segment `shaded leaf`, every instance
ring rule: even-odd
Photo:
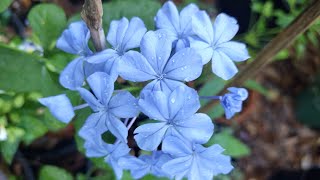
[[[13,0],[1,0],[0,3],[0,13],[6,10],[11,4]]]
[[[42,168],[40,170],[39,176],[39,180],[73,180],[73,176],[70,173],[63,169],[54,166],[48,165],[44,165],[46,166],[42,166]]]

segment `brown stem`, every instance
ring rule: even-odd
[[[235,77],[227,86],[229,87],[242,85],[245,81],[250,78],[255,76],[259,71],[269,63],[271,62],[274,56],[283,49],[287,48],[297,37],[308,29],[308,27],[312,25],[315,20],[320,17],[320,0],[314,0],[314,2],[307,8],[287,27],[280,33],[270,42],[267,44],[257,56],[255,60],[251,63],[245,66]],[[212,108],[215,103],[216,102],[212,101],[206,105],[202,107],[200,111],[204,112],[208,112]],[[224,89],[222,92],[226,90]]]
[[[106,48],[105,37],[104,32],[102,26],[102,21],[103,11],[102,4],[101,0],[85,0],[81,14],[82,19],[84,20],[88,27],[90,31],[92,40],[96,51],[100,51]]]

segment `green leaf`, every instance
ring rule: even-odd
[[[269,1],[265,3],[263,7],[262,14],[266,17],[270,17],[272,15],[273,9],[273,3],[270,1]]]
[[[44,49],[50,49],[54,48],[55,44],[55,42],[58,38],[66,26],[67,22],[66,16],[63,10],[59,7],[53,4],[40,4],[31,9],[30,13],[28,15],[28,19],[33,32],[34,38],[42,45]]]
[[[0,89],[5,91],[24,92],[28,92],[35,91],[42,92],[43,95],[50,95],[57,94],[61,92],[61,88],[57,81],[54,81],[52,77],[49,73],[46,68],[42,62],[46,60],[40,57],[10,48],[4,45],[0,45],[0,73]]]
[[[16,127],[10,127],[5,130],[7,130],[8,138],[7,140],[0,143],[1,151],[1,153],[5,161],[9,164],[11,164],[13,158],[19,146],[20,142],[22,138],[25,134],[25,132],[23,129]]]
[[[48,130],[53,131],[57,131],[67,126],[68,125],[58,120],[54,117],[53,116],[46,107],[45,109],[44,118],[43,117],[43,122],[48,129]]]
[[[222,89],[223,91],[224,86],[226,85],[226,81],[216,76],[207,81],[204,85],[199,91],[199,96],[212,96],[217,95]],[[211,100],[201,100],[201,105],[203,106],[209,102]]]
[[[108,29],[109,25],[112,20],[118,20],[123,17],[127,17],[129,19],[135,16],[140,17],[144,22],[148,29],[153,29],[154,27],[154,19],[153,19],[161,5],[158,1],[154,0],[121,0],[116,1],[113,1],[106,3],[103,4],[103,15],[104,13],[103,22],[103,27],[105,28],[105,32],[107,32],[106,30]]]
[[[246,156],[250,154],[250,150],[248,146],[241,142],[240,140],[233,136],[229,130],[223,130],[222,132],[215,134],[212,137],[206,145],[206,146],[210,146],[214,144],[218,144],[222,146],[225,149],[224,154],[228,155],[235,158],[238,158]]]
[[[219,118],[223,116],[224,114],[224,109],[220,103],[217,104],[212,107],[212,108],[207,114],[213,119]]]
[[[39,176],[39,180],[73,180],[73,178],[71,174],[65,170],[54,166],[48,165],[44,165],[40,170]]]
[[[245,87],[258,92],[263,95],[267,97],[270,97],[270,94],[268,89],[256,81],[251,79],[250,79],[246,81],[245,81],[244,85]]]
[[[17,125],[22,128],[26,131],[26,134],[22,137],[24,143],[29,144],[34,140],[44,135],[48,130],[46,126],[38,119],[34,117],[26,115],[22,117],[21,120],[20,124]]]
[[[11,4],[13,0],[1,0],[0,3],[0,13],[6,10]]]

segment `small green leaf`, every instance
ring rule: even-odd
[[[54,81],[52,77],[42,63],[45,59],[38,56],[19,51],[0,44],[0,73],[0,89],[5,91],[24,92],[28,92],[35,91],[42,92],[43,95],[51,95],[60,93],[62,89],[60,85],[58,85],[58,81]]]
[[[273,9],[273,3],[270,1],[269,1],[265,3],[263,7],[262,14],[266,17],[270,17],[272,15]]]
[[[24,143],[28,145],[29,144],[34,140],[44,135],[48,130],[46,126],[38,119],[34,117],[26,115],[22,117],[21,120],[20,124],[17,125],[22,128],[26,131],[26,134],[22,137]]]
[[[256,91],[265,96],[268,97],[270,96],[269,90],[265,87],[256,81],[251,79],[250,79],[246,81],[245,80],[244,86],[249,89]]]
[[[10,127],[5,130],[7,130],[8,138],[7,140],[0,143],[1,151],[1,153],[6,162],[9,164],[11,163],[14,156],[19,146],[20,142],[22,138],[25,134],[25,132],[23,129],[16,127]]]
[[[42,45],[44,49],[50,49],[54,48],[55,44],[56,41],[66,26],[67,22],[66,16],[63,10],[59,7],[53,4],[40,4],[31,9],[30,13],[28,15],[28,19],[33,32],[33,34],[40,45]]]
[[[11,4],[13,0],[1,0],[0,3],[0,13],[1,13],[7,9]]]
[[[237,158],[243,157],[248,155],[250,154],[250,150],[248,146],[243,143],[238,139],[232,135],[230,131],[226,130],[223,130],[222,132],[215,134],[212,137],[206,145],[206,146],[210,146],[214,144],[218,144],[222,146],[225,149],[224,154],[229,155],[232,157]]]
[[[73,180],[73,176],[70,173],[63,169],[54,166],[48,165],[44,165],[40,170],[39,176],[39,180]]]

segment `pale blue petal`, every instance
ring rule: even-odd
[[[164,123],[148,123],[150,124],[146,124],[142,125],[135,129],[134,134],[136,134],[134,137],[135,140],[140,148],[144,150],[151,151],[155,150],[158,147],[162,140],[169,126]]]
[[[179,131],[181,135],[189,141],[201,144],[205,143],[209,140],[213,133],[214,126],[212,122],[210,117],[205,114],[201,113],[197,113],[190,117],[190,118],[182,120],[175,122],[175,128]]]
[[[111,77],[107,74],[102,72],[96,72],[88,77],[87,80],[88,83],[94,94],[97,98],[103,105],[107,106],[108,103],[112,95],[114,88],[114,82]]]
[[[218,76],[225,80],[228,80],[232,78],[238,71],[238,70],[233,61],[226,55],[222,52],[218,51],[214,51],[212,59],[212,71]]]
[[[148,91],[162,91],[161,85],[161,81],[157,79],[156,79],[152,81],[145,86],[141,92],[142,93]]]
[[[86,151],[86,156],[89,157],[102,157],[107,156],[112,148],[112,145],[105,143],[101,137],[101,134],[96,133],[96,130],[95,132],[93,128],[91,131],[87,131],[85,140],[84,147]]]
[[[138,103],[136,98],[129,93],[130,92],[124,91],[126,92],[120,92],[118,93],[110,99],[109,106],[109,112],[116,116],[116,117],[123,118],[131,118],[137,116],[139,112],[138,107]]]
[[[172,37],[170,37],[166,30],[159,30],[155,31],[150,31],[146,33],[141,42],[141,44],[140,49],[145,58],[149,61],[149,63],[153,68],[157,74],[162,74],[162,72],[170,56],[172,48]]]
[[[197,37],[193,37],[191,38],[190,39],[190,47],[196,50],[199,55],[201,55],[202,59],[202,63],[203,65],[208,63],[211,59],[213,54],[213,49],[211,45],[206,42],[203,41]]]
[[[198,78],[201,74],[203,65],[202,64],[202,60],[200,56],[196,52],[196,51],[191,48],[186,48],[182,50],[181,50],[172,56],[168,62],[163,72],[167,75],[164,77],[171,79],[188,82]]]
[[[107,40],[112,46],[116,51],[120,48],[121,48],[121,44],[125,35],[126,32],[129,25],[129,22],[127,18],[123,17],[123,18],[119,20],[115,20],[111,21],[109,31],[107,36]]]
[[[123,168],[124,169],[131,170],[135,170],[140,169],[140,167],[145,165],[145,162],[138,158],[134,156],[132,156],[128,155],[130,156],[121,157],[118,162],[119,166]]]
[[[120,140],[125,143],[127,143],[128,130],[126,126],[125,126],[121,120],[110,114],[108,116],[108,121],[107,119],[106,124],[107,126],[109,131],[116,137]]]
[[[226,89],[235,95],[234,97],[236,100],[243,101],[247,99],[249,94],[248,95],[248,91],[244,88],[228,87],[230,88]]]
[[[174,42],[173,41],[173,45],[175,48],[175,52],[177,52],[185,48],[190,46],[190,44],[187,38],[182,38],[184,39],[179,39]]]
[[[229,41],[235,36],[239,29],[239,26],[236,19],[224,13],[220,13],[216,18],[214,22],[213,28],[214,34],[214,44],[221,44],[221,43]]]
[[[158,90],[164,92],[165,94],[169,94],[178,87],[180,86],[184,86],[187,87],[184,83],[180,81],[174,80],[167,78],[165,78],[160,81],[161,82],[160,84],[160,88],[156,90]]]
[[[100,63],[108,61],[110,59],[114,59],[112,58],[118,57],[117,51],[116,51],[112,49],[108,49],[104,50],[86,58],[86,61],[90,62],[88,63],[100,64]]]
[[[174,157],[183,157],[191,155],[193,153],[192,148],[192,144],[177,137],[173,136],[166,136],[163,141],[162,144],[162,151],[169,154]]]
[[[79,57],[70,62],[61,73],[59,79],[60,84],[64,87],[71,90],[75,90],[83,85],[85,77],[84,78],[84,74],[83,61],[84,61],[83,57]]]
[[[90,37],[90,32],[86,25],[83,21],[79,21],[77,22],[71,23],[68,28],[69,29],[64,30],[62,34],[57,41],[56,46],[60,49],[68,53],[84,56],[88,55],[92,53],[88,46],[88,42]]]
[[[77,89],[79,93],[82,98],[83,99],[87,102],[93,111],[95,112],[99,111],[99,109],[103,108],[103,105],[101,104],[100,103],[92,93],[86,89],[82,88],[79,88]]]
[[[49,110],[53,116],[59,120],[60,121],[65,123],[69,123],[75,115],[72,104],[71,103],[69,99],[65,94],[61,94],[61,95],[47,97],[38,99],[39,102],[43,105],[49,108]]]
[[[189,4],[189,5],[182,9],[180,13],[180,24],[181,30],[180,28],[181,34],[187,35],[189,36],[193,34],[192,31],[192,16],[199,11],[199,8],[194,4]]]
[[[84,69],[84,73],[86,78],[87,77],[91,75],[96,72],[103,72],[104,70],[104,64],[106,63],[94,64],[84,61],[83,63]]]
[[[119,143],[115,143],[114,148],[111,154],[114,159],[119,160],[119,158],[126,156],[128,156],[131,149],[128,147],[127,143],[121,142]]]
[[[153,94],[153,92],[151,91],[147,91],[146,89],[141,95],[141,97],[138,102],[141,112],[142,112],[146,115],[151,119],[162,121],[165,121],[169,114],[168,112],[168,108],[166,99],[167,97],[165,94],[158,91],[155,91],[158,93]],[[158,99],[162,101],[157,102]]]
[[[192,18],[192,29],[195,34],[204,41],[210,44],[212,43],[214,39],[212,38],[214,37],[212,24],[209,15],[204,11],[198,11]]]
[[[180,179],[186,175],[189,171],[190,168],[192,164],[192,159],[193,159],[191,155],[190,156],[186,156],[173,159],[163,165],[162,168],[167,174],[174,175],[175,177],[175,179]]]
[[[79,136],[86,140],[91,139],[92,139],[92,134],[100,135],[107,131],[108,129],[106,125],[107,115],[106,113],[92,113],[87,119],[84,124],[79,131]]]
[[[145,57],[141,54],[135,51],[128,51],[120,61],[119,64],[119,68],[118,68],[120,76],[124,79],[129,80],[135,82],[141,82],[150,80],[156,78],[156,73]]]
[[[130,49],[139,47],[141,40],[143,36],[146,32],[147,30],[145,26],[143,21],[141,19],[137,17],[133,17],[130,21],[129,26],[122,41],[121,50],[124,52]]]
[[[170,94],[169,98],[170,106],[169,104],[170,114],[170,118],[174,120],[179,120],[189,118],[200,108],[200,104],[199,97],[196,91],[193,89],[186,86],[180,86],[177,88]]]
[[[178,26],[180,25],[179,20],[179,13],[176,7],[172,1],[167,1],[157,13],[155,20],[156,27],[159,29],[165,29],[169,30],[173,32],[179,32],[180,27]]]
[[[232,60],[238,62],[246,60],[249,58],[250,58],[248,51],[245,44],[237,42],[231,41],[229,42],[223,43],[218,45],[217,49],[225,54]]]
[[[200,179],[205,180],[211,180],[209,179],[205,179],[201,178],[202,176],[201,174],[203,173],[201,172],[200,171],[197,160],[198,159],[194,158],[190,168],[190,170],[188,174],[188,180],[196,180]]]

